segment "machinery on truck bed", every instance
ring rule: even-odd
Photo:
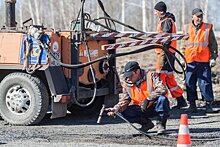
[[[72,30],[64,31],[51,30],[39,25],[33,25],[27,26],[25,25],[30,19],[24,22],[22,28],[16,28],[15,15],[15,6],[16,0],[5,0],[6,14],[6,25],[0,31],[0,113],[2,118],[11,125],[31,125],[39,123],[50,108],[52,112],[51,118],[64,117],[68,110],[73,114],[84,114],[92,113],[100,109],[104,102],[107,106],[113,106],[118,100],[118,95],[121,90],[121,86],[115,66],[116,62],[115,57],[130,54],[126,53],[116,54],[114,49],[120,47],[149,44],[150,43],[161,43],[161,39],[157,41],[151,39],[157,35],[150,36],[143,32],[137,36],[134,34],[124,34],[125,37],[149,37],[149,39],[141,42],[135,42],[128,44],[115,44],[118,37],[123,37],[123,34],[119,34],[116,30],[107,27],[95,21],[92,21],[94,23],[108,29],[108,31],[96,32],[91,30],[85,29],[85,21],[90,21],[87,16],[83,11],[83,6],[86,0],[82,1],[81,14],[81,18],[74,21]],[[176,37],[184,38],[184,36],[171,37],[162,35],[161,37],[168,37],[166,41],[178,40]],[[98,1],[105,15],[108,16],[100,0]],[[157,47],[163,48],[157,45],[152,45],[149,49]],[[145,51],[141,50],[132,53]],[[116,34],[108,32],[117,32]]]
[[[114,51],[101,50],[102,45],[111,43],[115,43],[115,38],[93,39],[86,38],[86,42],[81,41],[82,32],[72,30],[66,31],[60,31],[48,30],[42,26],[37,25],[25,26],[21,29],[16,28],[15,21],[15,6],[16,0],[5,0],[6,14],[6,26],[0,30],[0,72],[0,112],[3,119],[10,124],[15,125],[29,125],[39,123],[45,115],[50,105],[52,112],[51,118],[55,118],[65,116],[67,111],[67,106],[69,111],[75,114],[90,113],[100,109],[103,103],[114,104],[118,99],[118,91],[116,74],[115,69],[115,59],[109,61],[105,60],[101,60],[91,65],[89,62],[110,53],[114,53]],[[63,68],[58,62],[64,63],[68,65],[73,65],[73,68]],[[88,62],[88,66],[81,65]],[[50,57],[50,52],[55,58]]]

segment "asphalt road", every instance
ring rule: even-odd
[[[103,116],[101,124],[96,123],[98,115],[88,116],[75,116],[68,114],[65,118],[61,118],[52,120],[49,119],[50,114],[48,114],[39,125],[35,126],[11,126],[5,123],[1,119],[0,124],[0,146],[25,146],[38,147],[45,146],[50,147],[67,146],[65,147],[74,146],[107,146],[111,147],[120,146],[176,146],[176,142],[180,123],[180,115],[186,112],[183,110],[173,109],[171,113],[171,117],[168,121],[167,128],[168,132],[167,135],[157,137],[155,129],[150,130],[148,134],[152,136],[152,139],[147,138],[146,136],[142,135],[118,117],[114,118],[111,118],[107,116]],[[205,146],[203,147],[212,146],[218,146],[220,143],[220,127],[220,113],[208,115],[205,112],[205,110],[202,106],[202,101],[199,109],[199,113],[195,114],[188,114],[188,118],[190,134],[193,146]],[[216,103],[216,108],[219,108],[219,103]],[[137,124],[133,124],[137,127],[141,127]],[[196,139],[200,139],[200,141],[193,141]]]

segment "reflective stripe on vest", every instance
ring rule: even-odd
[[[204,42],[195,42],[189,43],[188,39],[187,41],[186,39],[185,44],[186,47],[191,46],[208,46],[208,40],[209,32],[208,27],[209,29],[209,24],[206,23],[205,26],[205,33]],[[189,23],[186,28],[186,34],[189,34],[189,26],[190,28]]]
[[[194,61],[201,62],[209,62],[210,58],[210,50],[208,46],[209,45],[209,41],[210,29],[212,28],[212,24],[204,23],[203,23],[201,27],[198,31],[196,35],[195,32],[195,30],[193,26],[193,24],[189,24],[184,26],[184,32],[187,34],[189,34],[189,39],[184,41],[185,43],[185,56],[187,63],[190,63]]]
[[[159,33],[163,33],[162,30],[162,22],[166,21],[167,20],[171,20],[172,24],[172,33],[176,33],[176,27],[175,23],[172,18],[166,18],[160,21],[159,22],[157,26],[157,32]],[[177,41],[172,41],[170,45],[171,46],[175,48],[177,47]],[[157,53],[161,53],[162,50],[160,49],[155,49],[156,54]],[[173,53],[175,53],[175,51],[173,51],[170,47],[169,50]]]
[[[144,99],[148,97],[150,93],[154,90],[151,76],[152,72],[146,72],[146,82],[142,82],[140,85],[140,88],[135,87],[137,86],[127,87],[128,96],[129,95],[132,100],[131,103],[134,105],[140,105],[140,103],[144,101]]]
[[[161,74],[166,73],[168,75],[174,74],[173,73],[173,71],[170,72],[166,70],[156,70],[156,72]]]

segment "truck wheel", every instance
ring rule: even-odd
[[[35,77],[32,77],[31,75],[24,73],[11,73],[2,80],[0,84],[0,113],[3,119],[7,122],[12,125],[31,125],[39,123],[42,120],[46,113],[48,108],[49,102],[48,94],[45,85],[41,82],[39,78]]]
[[[96,97],[93,103],[90,105],[86,107],[81,107],[75,104],[73,104],[69,106],[68,107],[68,111],[72,112],[71,113],[71,114],[76,115],[89,115],[94,114],[100,111],[101,108],[103,103],[104,103],[104,98],[102,97]]]

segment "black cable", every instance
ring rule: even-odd
[[[179,56],[185,60],[184,56],[175,48],[171,46],[167,45],[169,46],[164,45],[166,46],[163,46],[163,50],[167,59],[167,61],[173,71],[174,71],[178,74],[184,74],[184,76],[183,80],[185,80],[186,75],[185,74],[185,69],[179,60],[169,49],[169,48],[173,48],[171,49],[174,50],[177,54],[181,55]],[[171,64],[170,59],[169,61],[169,56],[173,56],[171,57],[174,58],[174,62],[177,61],[178,65],[181,67],[182,71],[179,71],[176,69],[174,64]]]
[[[134,27],[131,26],[121,22],[115,19],[107,17],[100,17],[97,19],[94,20],[105,19],[109,19],[113,21],[126,27],[133,30],[139,32],[144,33],[146,33],[142,31],[134,28]]]
[[[116,26],[114,22],[114,20],[113,22],[110,18],[112,18],[110,16],[105,10],[103,3],[102,4],[101,0],[97,0],[99,5],[103,12],[105,17],[110,19],[105,19],[105,22],[108,27],[111,28],[111,23],[114,25],[114,29],[116,30]],[[111,22],[109,21],[111,20]]]
[[[185,64],[184,65],[183,69],[184,69],[185,72],[186,68],[186,60],[184,56],[180,51],[175,48],[171,46],[169,47],[171,48],[176,52],[177,52],[179,56],[180,54],[180,56],[183,60]],[[180,64],[182,65],[181,62]]]
[[[99,58],[97,58],[89,62],[87,62],[79,64],[74,65],[68,64],[63,63],[57,59],[57,57],[53,55],[53,54],[44,44],[44,47],[49,56],[53,58],[57,63],[66,68],[81,68],[97,62],[105,60],[105,59],[110,60],[113,58],[129,55],[139,53],[150,50],[157,48],[159,48],[163,50],[165,49],[162,46],[158,45],[149,45],[145,47],[132,51],[120,53],[112,54],[108,54],[105,56],[103,56]]]

